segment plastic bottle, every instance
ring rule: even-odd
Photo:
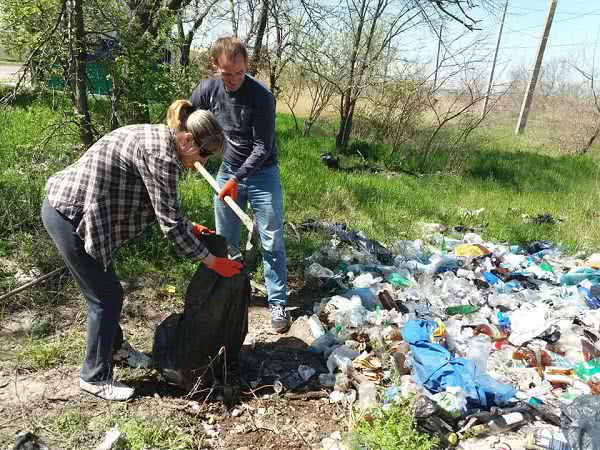
[[[592,290],[591,292],[592,284],[590,281],[586,279],[577,285],[577,289],[580,296],[586,303],[590,309],[600,309],[600,299],[593,295]]]
[[[328,358],[327,362],[327,366],[330,373],[334,373],[335,369],[339,367],[341,369],[345,366],[352,366],[352,360],[359,356],[360,353],[357,351],[349,348],[345,346],[340,346],[334,350]]]
[[[406,278],[397,273],[392,273],[388,276],[387,281],[396,289],[398,289],[404,286],[406,286],[410,285],[410,281]]]
[[[431,269],[430,265],[423,264],[415,260],[407,260],[400,256],[395,258],[394,265],[400,269],[405,269],[414,274],[425,273],[429,272]]]
[[[533,433],[528,433],[526,441],[526,449],[531,450],[571,450],[571,448],[561,433],[554,433],[550,430],[544,429],[546,430],[539,430]]]
[[[312,343],[309,347],[309,352],[320,354],[324,352],[326,348],[330,347],[337,342],[336,338],[335,329],[333,329],[316,339]]]
[[[472,360],[478,369],[482,372],[486,372],[488,359],[492,348],[491,339],[486,335],[481,334],[469,340],[469,346],[466,355],[467,359]]]
[[[472,427],[471,430],[477,435],[481,434],[492,435],[500,434],[523,425],[530,422],[531,418],[528,414],[524,413],[513,412],[499,416],[495,416],[490,419],[484,424]]]
[[[273,387],[274,391],[279,394],[285,391],[292,391],[304,385],[306,382],[297,370],[294,370],[289,372],[274,382]]]
[[[329,388],[334,387],[336,380],[336,375],[334,374],[323,373],[319,375],[318,379],[321,386]]]
[[[463,315],[467,314],[471,314],[478,311],[480,309],[478,306],[468,305],[459,305],[455,306],[450,306],[445,309],[445,313],[449,315],[457,315],[461,314]]]
[[[449,256],[444,256],[435,266],[435,273],[443,273],[449,271],[454,271],[459,269],[463,267],[465,263],[465,261],[461,259],[455,257]]]
[[[491,285],[494,285],[502,281],[496,276],[490,272],[487,272],[487,271],[482,274],[487,282]]]
[[[313,337],[317,339],[322,336],[326,333],[326,331],[318,316],[314,314],[309,318],[308,323]]]
[[[359,385],[358,391],[359,403],[360,410],[364,410],[369,409],[377,406],[377,387],[375,383],[369,382],[364,382]]]
[[[483,334],[491,338],[492,341],[495,342],[507,339],[510,333],[506,329],[502,329],[495,325],[491,324],[489,325],[485,324],[481,324],[476,326],[473,331],[473,333],[475,336]]]

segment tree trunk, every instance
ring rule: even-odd
[[[189,41],[186,37],[180,49],[181,54],[180,57],[180,63],[182,67],[186,67],[189,66],[190,60],[190,56],[191,42],[187,42]]]
[[[584,147],[580,150],[579,154],[584,154],[588,153],[591,148],[596,140],[600,134],[600,122],[599,122],[596,127],[593,133]]]
[[[347,148],[352,128],[353,116],[356,99],[352,98],[351,92],[349,89],[342,98],[342,102],[340,110],[340,124],[336,138],[336,148],[340,150]]]
[[[88,107],[87,90],[87,80],[85,62],[85,37],[84,22],[82,6],[82,0],[69,0],[69,28],[70,72],[74,94],[74,108],[79,128],[81,141],[87,147],[91,146],[94,140],[89,111]]]
[[[250,64],[249,73],[253,76],[255,76],[260,66],[261,60],[262,43],[264,36],[268,19],[269,5],[269,0],[262,0],[262,4],[258,27],[255,41],[253,55]]]

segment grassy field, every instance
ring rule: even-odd
[[[588,156],[564,155],[558,146],[541,143],[530,135],[515,138],[509,125],[479,129],[468,143],[468,156],[460,173],[446,174],[435,171],[411,176],[398,170],[398,155],[391,155],[384,146],[367,146],[367,161],[350,152],[340,157],[342,170],[333,172],[321,162],[320,153],[334,151],[333,127],[322,123],[309,138],[301,136],[289,114],[278,113],[277,123],[280,166],[285,198],[285,220],[289,225],[315,219],[343,222],[384,243],[420,237],[419,221],[481,227],[485,239],[515,242],[543,239],[561,243],[569,253],[600,249],[599,210],[600,156],[597,149]],[[15,105],[0,112],[0,294],[14,287],[15,267],[26,273],[33,268],[46,273],[62,264],[38,217],[47,177],[76,160],[82,152],[75,129],[61,114],[70,107],[62,97],[49,95],[37,99],[23,98]],[[116,424],[129,435],[127,447],[191,448],[190,437],[202,434],[186,422],[168,422],[168,427],[159,426],[146,406],[155,400],[140,400],[129,410],[111,409],[105,421],[96,423],[98,404],[88,407],[73,405],[53,409],[39,427],[63,448],[82,448]],[[39,337],[30,336],[16,344],[17,366],[35,374],[61,366],[76,368],[83,349],[83,318],[75,301],[76,289],[66,276],[48,288],[31,289],[0,304],[0,319],[26,310],[50,310],[57,304],[66,309],[69,326],[63,326],[54,318],[50,327],[43,319]],[[177,257],[173,249],[154,227],[143,237],[118,250],[115,266],[123,280],[141,278],[158,280],[148,289],[158,291],[167,283],[176,285],[178,294],[172,298],[155,292],[152,296],[162,301],[151,310],[174,310],[182,294],[196,266]],[[430,439],[414,433],[414,425],[403,406],[376,417],[373,424],[358,420],[352,426],[356,445],[372,445],[384,448],[432,448]],[[184,208],[192,220],[213,227],[212,194],[208,184],[195,173],[186,173],[180,186]],[[322,237],[314,233],[297,236],[289,226],[285,235],[293,284],[301,285],[305,258],[320,246]],[[534,225],[523,218],[549,213],[558,221],[554,224]],[[108,109],[103,101],[91,101],[97,114]],[[147,335],[132,336],[134,346],[150,340]],[[215,172],[219,161],[210,161],[209,168]],[[289,419],[290,410],[282,406],[283,416]],[[164,409],[161,398],[156,407]],[[131,302],[141,306],[145,301]]]
[[[366,171],[332,171],[320,162],[321,152],[334,150],[334,137],[319,133],[307,138],[295,130],[291,116],[279,113],[277,121],[280,165],[285,195],[285,221],[298,224],[312,218],[346,223],[385,243],[400,239],[419,237],[417,222],[439,222],[451,225],[487,225],[482,233],[486,239],[515,242],[542,239],[562,244],[571,252],[600,248],[600,231],[597,226],[600,174],[597,153],[587,156],[561,155],[550,147],[538,145],[527,137],[515,137],[508,128],[482,129],[473,136],[469,146],[469,156],[461,174],[432,173],[415,176],[400,174],[387,168],[395,166],[383,149],[375,146],[366,162],[354,156],[342,156],[341,168],[368,163],[381,170],[377,174]],[[27,101],[2,112],[3,125],[0,129],[0,256],[16,256],[45,270],[56,265],[57,257],[47,240],[38,216],[46,178],[75,160],[83,150],[76,145],[77,135],[69,126],[60,123],[61,99],[47,97],[43,100]],[[194,268],[177,258],[168,244],[155,230],[150,230],[150,238],[126,246],[118,253],[117,268],[122,274],[133,274],[168,268],[185,275]],[[192,220],[213,226],[212,201],[209,185],[196,174],[188,172],[183,179],[181,190],[184,206]],[[301,273],[303,258],[319,244],[313,239],[298,241],[288,232],[288,241],[292,270]],[[521,215],[533,216],[549,213],[560,222],[552,225],[537,225],[526,222]],[[485,209],[475,218],[469,211]],[[215,171],[216,161],[209,166]]]

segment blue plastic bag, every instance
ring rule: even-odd
[[[488,408],[495,405],[503,405],[516,395],[516,390],[511,386],[502,384],[477,369],[473,362],[464,358],[455,358],[445,347],[429,341],[429,337],[437,325],[434,321],[416,320],[411,320],[403,327],[402,332],[403,339],[410,344],[412,364],[415,370],[414,377],[416,382],[422,385],[432,393],[444,392],[448,386],[460,386],[467,398],[468,408]]]

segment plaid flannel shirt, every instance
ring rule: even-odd
[[[175,246],[179,254],[194,261],[204,259],[209,253],[207,249],[192,233],[192,224],[182,213],[177,188],[181,168],[176,152],[174,132],[164,125],[133,125],[120,128],[108,134],[95,143],[78,161],[50,178],[47,183],[48,202],[56,209],[70,219],[78,223],[76,231],[83,241],[86,252],[93,257],[106,268],[110,265],[113,253],[120,245],[139,234],[149,225],[157,221],[163,233]]]

